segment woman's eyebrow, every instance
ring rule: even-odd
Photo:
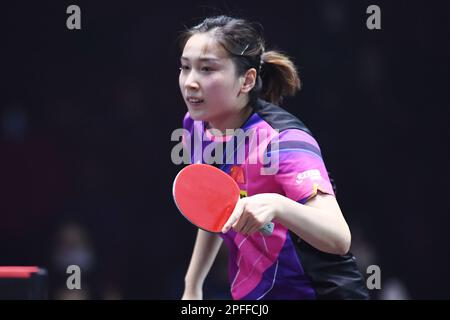
[[[201,57],[193,60],[197,60],[203,62],[218,62],[221,60],[216,58],[210,57]],[[183,56],[180,58],[181,60],[190,61],[190,59],[186,57]]]

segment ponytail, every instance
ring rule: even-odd
[[[262,87],[259,94],[262,99],[278,105],[281,104],[284,96],[294,96],[301,87],[301,82],[295,66],[288,56],[276,51],[269,51],[263,53],[261,57],[261,71],[260,75],[262,80]]]

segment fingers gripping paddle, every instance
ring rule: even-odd
[[[221,170],[213,166],[205,164],[192,164],[182,169],[175,178],[173,185],[173,194],[174,200],[179,210],[191,223],[204,230],[217,233],[221,231],[223,227],[232,213],[240,197],[240,189],[236,182],[227,174]],[[274,227],[273,223],[269,221],[260,231],[265,235],[270,235]]]

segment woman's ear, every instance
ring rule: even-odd
[[[242,85],[241,88],[240,92],[245,93],[247,93],[251,91],[255,85],[256,81],[256,77],[257,73],[255,68],[250,68],[250,69],[246,71],[245,75],[243,77],[244,80]]]

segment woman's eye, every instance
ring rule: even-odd
[[[205,67],[207,66],[201,68],[201,70],[205,72],[209,72],[214,70],[210,67]]]
[[[185,65],[182,65],[179,69],[181,70],[179,71],[188,70],[189,70],[189,67]]]

